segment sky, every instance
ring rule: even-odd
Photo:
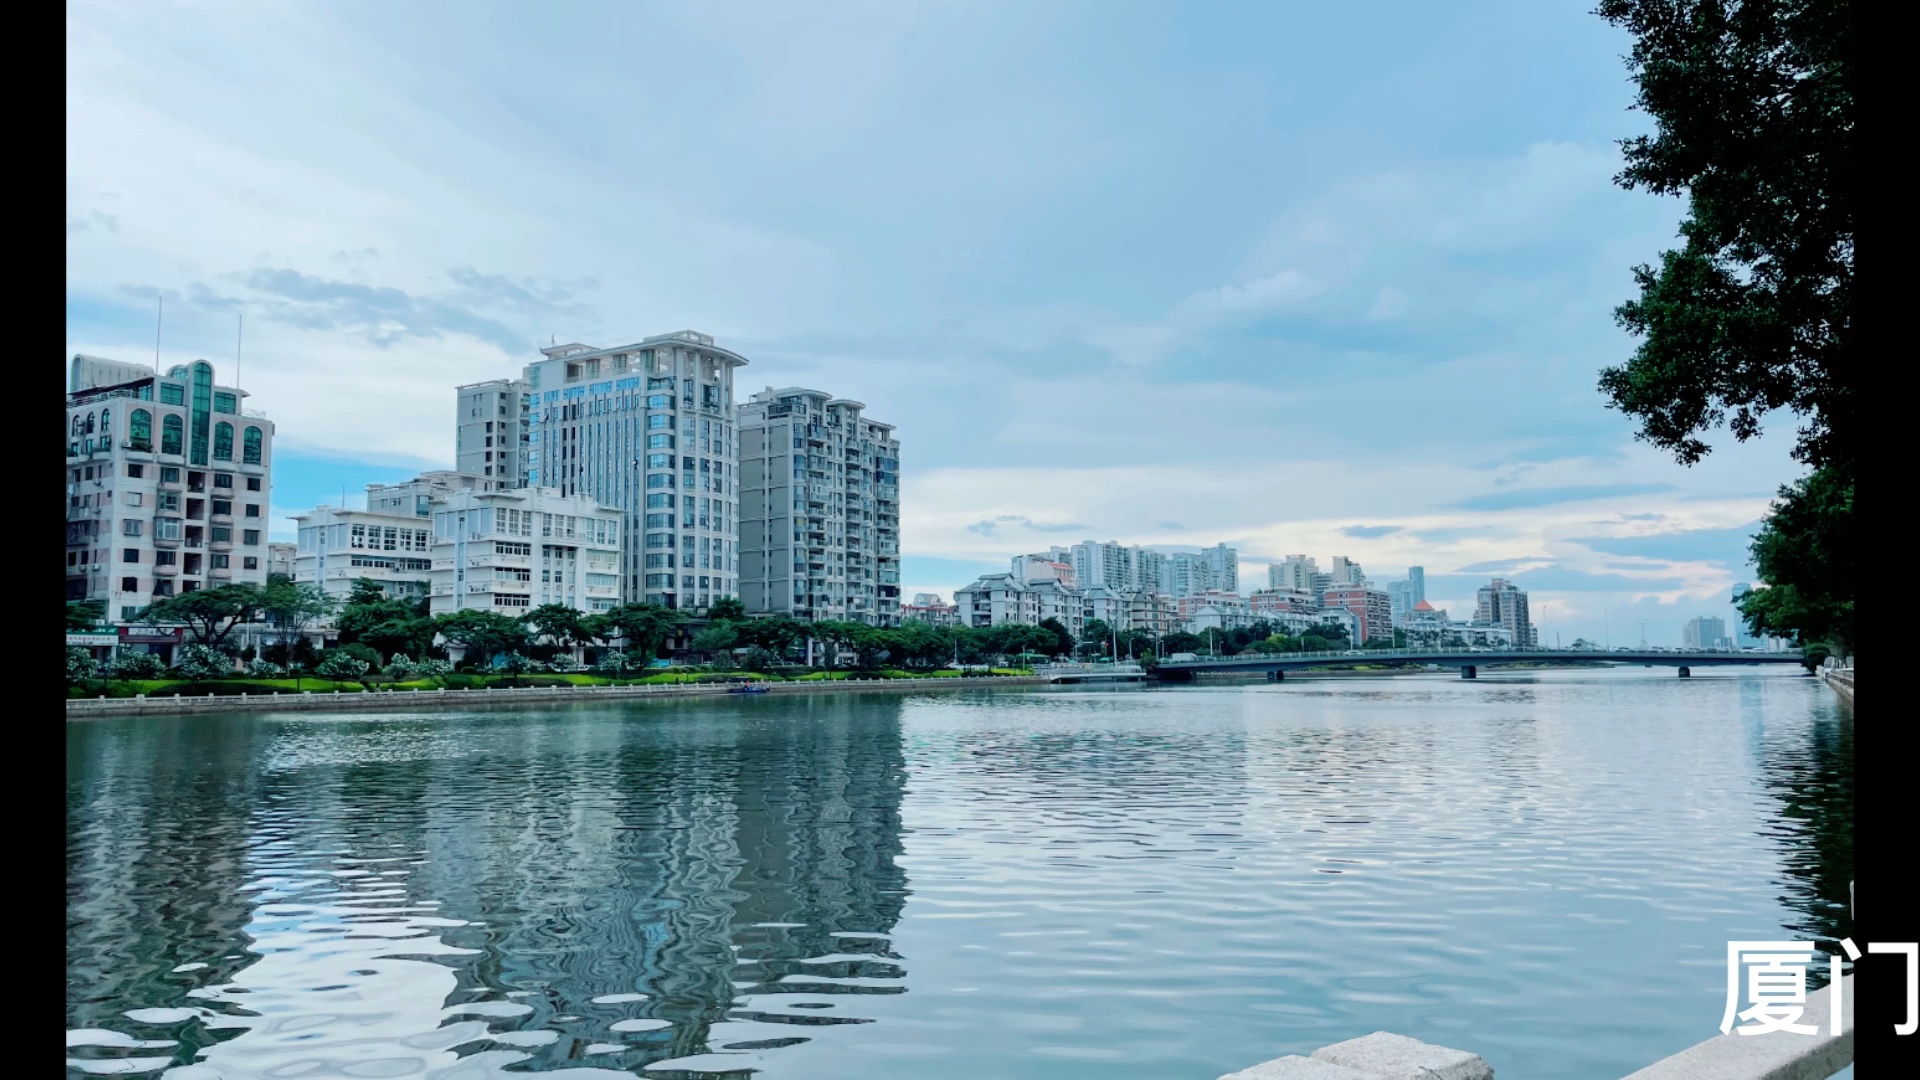
[[[1348,555],[1380,584],[1423,565],[1431,602],[1467,617],[1476,587],[1498,573],[1527,589],[1543,641],[1677,644],[1687,618],[1732,615],[1730,587],[1753,579],[1745,548],[1775,489],[1793,478],[1791,417],[1688,468],[1645,445],[1596,390],[1598,371],[1632,352],[1610,312],[1633,293],[1631,269],[1672,245],[1683,202],[1615,187],[1619,139],[1645,131],[1621,57],[1629,42],[1578,2],[1328,5],[1270,2],[673,3],[70,3],[67,7],[67,348],[137,362],[162,362],[209,359],[277,423],[273,527],[285,539],[293,513],[452,462],[454,385],[515,375],[552,340],[608,347],[693,328],[749,358],[738,392],[800,384],[862,401],[902,437],[904,592],[950,592],[1020,553],[1091,538],[1179,549],[1225,542],[1239,548],[1243,591],[1265,583],[1265,564],[1286,554]]]

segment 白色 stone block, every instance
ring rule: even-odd
[[[1319,1061],[1343,1066],[1385,1080],[1493,1080],[1493,1069],[1478,1054],[1430,1044],[1408,1037],[1385,1032],[1375,1033],[1318,1049],[1311,1056]]]

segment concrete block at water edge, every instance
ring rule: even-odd
[[[1845,975],[1842,980],[1807,995],[1806,1006],[1796,1023],[1815,1028],[1815,1035],[1776,1031],[1747,1037],[1734,1033],[1717,1036],[1629,1075],[1628,1080],[1823,1080],[1854,1061],[1853,1014],[1854,975]],[[1841,1034],[1831,1033],[1835,985],[1840,988]]]
[[[1479,1056],[1468,1052],[1426,1043],[1408,1037],[1385,1032],[1376,1032],[1365,1036],[1321,1048],[1311,1055],[1315,1060],[1341,1065],[1376,1077],[1391,1080],[1493,1080],[1493,1069]]]
[[[1380,1080],[1377,1076],[1347,1067],[1296,1055],[1289,1055],[1222,1076],[1218,1080]]]

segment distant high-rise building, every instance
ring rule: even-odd
[[[1683,627],[1683,647],[1692,650],[1717,650],[1730,648],[1732,643],[1726,637],[1724,620],[1714,617],[1700,616],[1689,620]]]
[[[1736,614],[1732,621],[1733,632],[1732,636],[1737,647],[1743,648],[1754,647],[1760,645],[1760,640],[1748,633],[1746,621],[1743,616]],[[1739,605],[1746,595],[1752,591],[1750,583],[1741,582],[1732,587],[1732,600],[1737,612]]]
[[[854,621],[879,626],[900,625],[899,480],[901,444],[892,425],[865,416],[865,404],[809,388],[765,388],[740,408],[742,600],[749,612],[786,614],[802,621]]]
[[[714,599],[738,595],[738,437],[733,378],[747,359],[715,344],[713,337],[690,330],[650,337],[631,345],[602,349],[576,343],[541,349],[544,359],[526,367],[528,449],[522,471],[526,486],[558,489],[562,495],[583,495],[624,512],[623,598],[702,613]]]
[[[456,387],[456,469],[458,473],[500,479],[506,487],[526,487],[527,453],[530,445],[527,421],[531,410],[531,390],[524,380],[501,379]]]
[[[1391,604],[1393,626],[1403,626],[1410,620],[1419,604],[1425,601],[1423,567],[1415,566],[1409,568],[1407,577],[1402,580],[1390,582],[1386,588]]]
[[[221,585],[266,583],[274,423],[244,406],[246,391],[216,383],[212,364],[202,360],[169,368],[164,374],[144,365],[78,355],[72,359],[67,405],[66,599],[101,601],[106,621],[126,623],[156,599]]]
[[[1268,569],[1268,584],[1270,589],[1302,592],[1310,594],[1314,593],[1314,575],[1319,572],[1314,558],[1303,555],[1288,555],[1281,562],[1270,565]]]
[[[1134,588],[1136,580],[1135,551],[1116,542],[1088,542],[1072,545],[1069,558],[1076,579],[1082,587],[1101,585],[1121,590]]]
[[[1212,588],[1229,593],[1237,593],[1239,588],[1238,581],[1238,551],[1222,542],[1214,547],[1202,549],[1201,556],[1206,559],[1209,568]]]
[[[1537,644],[1535,627],[1530,623],[1528,594],[1503,578],[1494,578],[1488,586],[1481,587],[1477,592],[1476,610],[1473,621],[1476,625],[1504,627],[1510,634],[1512,643],[1516,648],[1532,648]]]
[[[1064,549],[1055,548],[1050,551],[1017,556],[1011,560],[1011,571],[1016,579],[1023,584],[1046,580],[1072,587],[1078,587],[1078,576],[1076,566]]]
[[[1347,556],[1335,556],[1332,561],[1331,573],[1333,585],[1359,585],[1365,582],[1364,573],[1360,565],[1352,561]]]

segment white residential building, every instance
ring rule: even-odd
[[[268,548],[267,568],[269,577],[279,575],[291,579],[294,575],[297,550],[296,544],[280,543],[269,543]]]
[[[1011,573],[1020,582],[1054,581],[1070,588],[1080,587],[1080,581],[1074,563],[1057,556],[1065,552],[1057,548],[1051,552],[1014,556],[1011,563]]]
[[[862,403],[806,388],[767,388],[740,407],[740,596],[749,613],[782,613],[803,621],[846,620],[880,626],[900,624],[899,440],[892,425],[866,418]]]
[[[1522,649],[1537,647],[1536,632],[1530,621],[1528,594],[1505,579],[1493,578],[1489,585],[1477,590],[1476,612],[1471,623],[1480,626],[1495,626],[1504,628],[1508,632],[1513,647]]]
[[[1281,562],[1268,565],[1268,584],[1270,589],[1296,591],[1310,596],[1314,594],[1314,578],[1319,572],[1314,558],[1303,555],[1288,555]]]
[[[1735,646],[1726,633],[1724,619],[1702,616],[1690,619],[1683,627],[1683,647],[1690,650],[1730,650]]]
[[[244,406],[246,391],[215,383],[213,366],[204,360],[172,367],[163,375],[144,365],[76,354],[72,360],[67,398],[66,598],[102,600],[108,621],[126,624],[155,599],[210,586],[266,583],[274,423]]]
[[[958,607],[944,601],[940,595],[932,593],[919,593],[914,596],[912,602],[901,606],[902,622],[921,622],[936,626],[950,626],[959,624]]]
[[[1073,545],[1070,549],[1070,557],[1075,577],[1082,587],[1101,585],[1117,590],[1131,590],[1139,587],[1135,563],[1135,550],[1114,542],[1097,542],[1089,541]]]
[[[1423,566],[1409,567],[1407,578],[1387,583],[1386,590],[1390,599],[1392,624],[1397,627],[1405,624],[1412,616],[1417,605],[1425,600]]]
[[[1363,570],[1360,565],[1352,561],[1347,556],[1335,556],[1332,561],[1331,570],[1331,585],[1364,585],[1366,581]]]
[[[527,453],[531,446],[528,423],[532,405],[531,387],[523,380],[500,379],[456,387],[456,472],[501,480],[507,488],[527,485]]]
[[[607,350],[575,343],[541,350],[547,358],[526,368],[529,440],[524,471],[527,485],[556,489],[564,495],[583,495],[624,512],[627,543],[620,571],[628,599],[701,613],[717,598],[738,595],[738,436],[734,394],[735,372],[748,361],[697,332],[682,331]]]
[[[431,611],[435,616],[467,608],[516,615],[546,604],[558,604],[589,612],[607,611],[621,603],[623,512],[582,495],[567,495],[550,488],[529,487],[500,490],[462,489],[434,496],[431,507],[432,534]]]
[[[1159,590],[1176,599],[1210,591],[1237,592],[1239,587],[1237,551],[1224,543],[1195,553],[1179,552],[1166,555],[1159,581]]]
[[[345,599],[352,592],[353,582],[362,578],[378,582],[390,597],[417,597],[429,594],[433,541],[430,517],[436,501],[453,492],[515,487],[514,480],[443,470],[424,473],[411,481],[398,484],[369,484],[362,508],[321,506],[295,517],[296,537],[293,578],[297,583],[315,584],[336,601]]]

